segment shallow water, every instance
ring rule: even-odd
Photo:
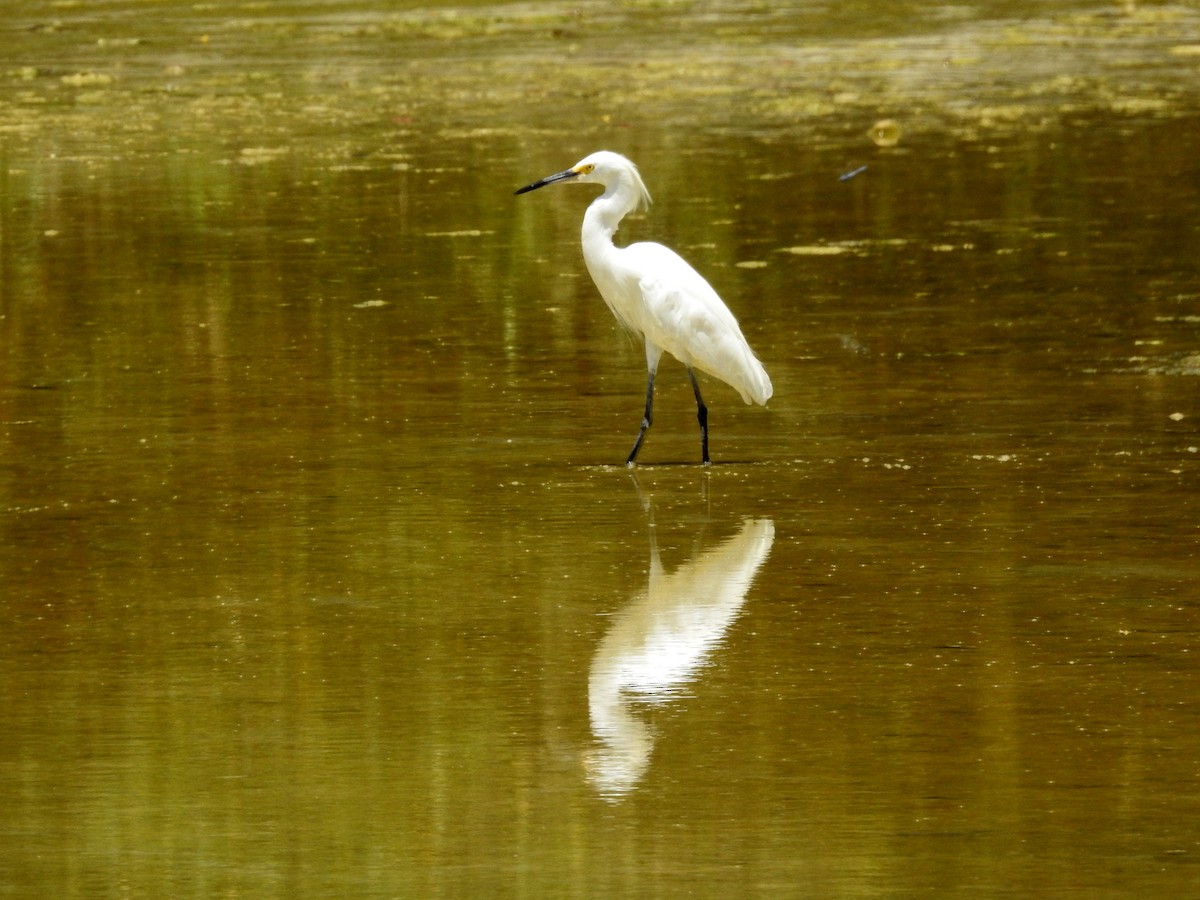
[[[0,585],[8,625],[0,642],[0,785],[8,798],[0,890],[16,896],[276,894],[382,896],[1063,894],[1184,896],[1200,883],[1200,741],[1196,727],[1200,326],[1198,14],[1188,6],[1045,4],[920,7],[842,3],[793,17],[751,4],[547,4],[378,13],[351,2],[184,6],[158,16],[116,1],[23,9],[5,38],[8,91],[0,109]],[[776,385],[765,411],[707,379],[714,467],[701,469],[691,393],[683,368],[663,360],[654,424],[635,472],[620,467],[640,420],[643,357],[596,297],[577,248],[586,189],[511,193],[605,145],[637,160],[657,204],[624,225],[621,239],[658,239],[681,250],[726,297]],[[885,117],[901,124],[899,144],[878,148],[866,132]]]

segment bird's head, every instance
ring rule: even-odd
[[[587,184],[599,184],[605,187],[607,192],[614,192],[624,189],[633,193],[637,204],[648,206],[651,199],[637,168],[628,158],[611,151],[598,151],[589,155],[570,168],[520,188],[514,194],[522,194],[556,182],[565,181]]]

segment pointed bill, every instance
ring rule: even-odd
[[[514,192],[515,195],[523,194],[553,183],[578,176],[580,173],[576,169],[572,168],[541,179],[525,186]]]

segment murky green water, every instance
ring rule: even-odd
[[[6,29],[0,127],[0,641],[0,893],[16,896],[1128,896],[1185,896],[1200,887],[1200,529],[1200,216],[1200,12],[1191,4],[838,4],[791,11],[748,3],[539,4],[377,12],[358,2],[160,5],[16,3]],[[682,368],[664,359],[654,424],[635,474],[620,468],[642,413],[643,354],[614,324],[587,277],[576,242],[588,190],[564,188],[513,198],[512,190],[604,146],[634,157],[658,203],[620,232],[681,249],[726,297],[776,385],[765,411],[708,380],[714,468],[699,468],[692,395]],[[884,117],[901,124],[899,144],[877,148],[866,131]]]

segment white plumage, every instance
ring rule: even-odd
[[[627,464],[633,465],[652,420],[654,379],[662,352],[668,352],[687,367],[696,397],[702,440],[702,460],[708,465],[707,411],[693,371],[697,369],[728,383],[738,391],[746,403],[765,404],[772,394],[771,379],[748,345],[735,318],[708,282],[677,253],[658,243],[639,242],[620,249],[611,240],[624,216],[651,201],[636,166],[629,159],[607,150],[591,154],[571,168],[523,187],[515,193],[524,193],[558,181],[601,184],[605,190],[585,211],[582,229],[582,247],[587,268],[609,308],[623,325],[644,339],[648,373],[645,415]]]

